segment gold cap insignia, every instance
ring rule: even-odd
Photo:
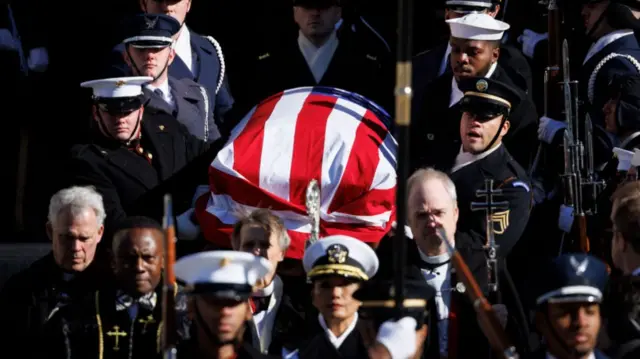
[[[489,86],[488,82],[486,80],[482,79],[480,80],[478,80],[476,84],[476,89],[481,92],[486,92]]]
[[[115,85],[117,86],[115,87],[120,87],[126,84],[127,83],[123,80],[119,80],[121,81],[117,81]]]
[[[228,258],[222,258],[220,261],[219,265],[220,267],[224,267],[230,264],[231,260]]]
[[[346,262],[348,255],[348,249],[344,245],[340,244],[333,244],[327,249],[326,254],[327,254],[329,263],[334,264],[342,264]]]

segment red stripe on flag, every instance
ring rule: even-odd
[[[236,202],[244,205],[261,208],[266,208],[278,211],[290,211],[305,215],[307,214],[304,206],[294,206],[287,201],[260,188],[257,184],[248,182],[242,179],[221,171],[212,166],[209,169],[209,180],[211,192],[217,195],[228,195]]]
[[[346,203],[341,207],[334,209],[331,213],[337,212],[360,216],[367,216],[378,215],[387,211],[392,211],[395,207],[395,195],[396,187],[390,189],[378,190],[375,189],[363,194],[360,198],[354,199],[352,202]]]
[[[305,99],[305,103],[297,117],[295,131],[290,176],[290,185],[289,202],[294,205],[299,206],[305,206],[306,187],[311,179],[315,179],[320,181],[322,172],[322,164],[327,121],[337,101],[337,97],[331,96],[312,94]]]
[[[342,207],[355,201],[359,198],[367,194],[371,186],[380,160],[379,155],[379,147],[383,142],[387,134],[386,129],[375,120],[375,116],[371,111],[367,111],[357,129],[355,139],[339,187],[334,196],[328,211],[330,213]]]
[[[284,93],[280,93],[261,103],[257,108],[241,133],[233,142],[234,158],[234,163],[233,168],[253,183],[259,183],[261,157],[264,138],[264,129],[266,121],[269,119],[275,107],[282,97]]]

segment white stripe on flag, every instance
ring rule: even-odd
[[[385,190],[394,188],[397,182],[396,175],[396,161],[395,154],[397,151],[397,144],[391,134],[387,134],[387,135],[380,147],[378,151],[379,155],[379,161],[370,190],[375,189]]]
[[[206,211],[218,218],[221,222],[232,226],[243,217],[248,215],[259,208],[242,204],[235,201],[228,195],[216,195],[212,194],[207,204]],[[303,233],[310,233],[311,229],[310,221],[308,217],[291,211],[279,211],[271,210],[271,212],[283,220],[285,226],[288,230],[292,230]]]
[[[321,209],[323,213],[327,212],[340,185],[354,144],[358,127],[363,123],[359,120],[366,114],[366,109],[352,102],[342,99],[338,99],[333,109],[328,118],[325,132],[324,153],[323,151],[321,186]],[[359,116],[355,119],[354,115]]]
[[[294,145],[294,141],[296,126],[292,126],[292,122],[296,120],[310,92],[306,92],[287,94],[283,95],[275,107],[270,117],[265,123],[260,164],[259,187],[289,202],[290,186],[289,188]]]

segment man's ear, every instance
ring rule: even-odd
[[[495,5],[494,10],[488,12],[489,15],[495,18],[499,12],[501,8],[501,6],[499,5]]]
[[[125,50],[123,50],[122,55],[123,59],[127,65],[132,71],[136,71],[135,68],[135,66],[133,66],[131,57],[127,51],[126,47],[130,45],[125,45]]]
[[[503,138],[508,132],[510,128],[510,121],[508,120],[506,121],[505,121],[500,130],[500,133]]]
[[[496,47],[492,49],[492,64],[497,63],[498,60],[500,55],[500,47],[496,46]]]
[[[246,303],[245,301],[246,310],[245,321],[251,320],[252,318],[252,314],[251,307],[248,301]]]
[[[96,242],[99,243],[101,240],[104,233],[104,225],[105,224],[101,225],[97,233],[97,238]]]
[[[173,46],[171,47],[170,48],[170,52],[168,58],[168,65],[171,65],[173,62],[175,58],[176,54],[176,52]]]
[[[146,0],[139,0],[139,4],[142,11],[146,13],[147,11]]]
[[[53,230],[52,225],[50,221],[47,221],[46,226],[46,232],[48,237],[50,241],[53,241]]]

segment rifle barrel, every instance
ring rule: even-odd
[[[176,255],[175,248],[175,230],[172,205],[172,199],[170,194],[166,194],[164,198],[164,212],[163,225],[165,232],[164,252],[165,260],[164,265],[163,292],[163,316],[162,343],[163,357],[166,359],[175,359],[177,356],[176,344],[177,346],[177,334],[175,304],[175,295],[177,288],[174,269]]]

